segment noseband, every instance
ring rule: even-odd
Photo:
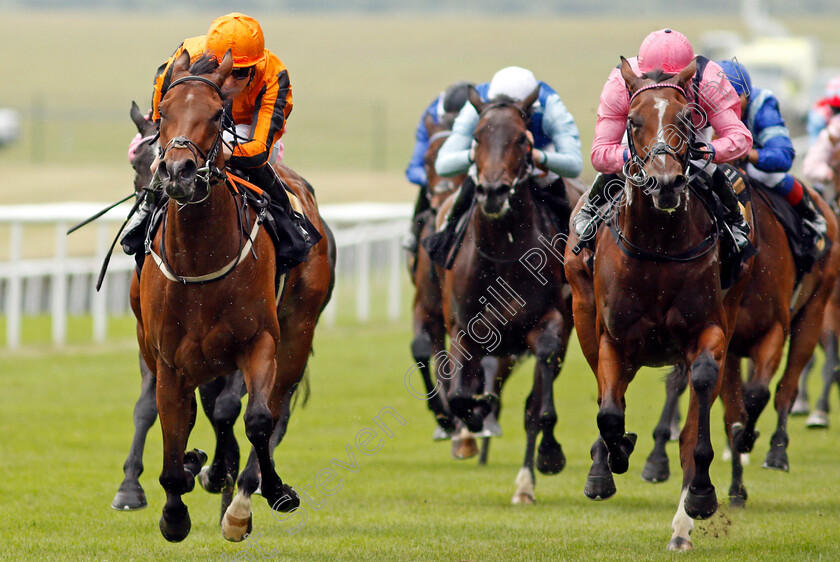
[[[639,155],[634,142],[631,123],[628,118],[626,126],[626,132],[630,159],[638,168],[641,175],[643,167],[654,158],[660,155],[670,156],[679,162],[683,161],[683,171],[688,176],[689,160],[687,156],[688,150],[683,154],[679,153],[666,142],[660,141],[655,143],[650,147],[646,156],[642,159]],[[674,89],[681,93],[686,100],[688,98],[684,89],[677,85],[668,83],[657,83],[647,85],[639,89],[630,97],[629,104],[642,92],[646,90],[668,88]],[[690,137],[686,141],[686,147],[691,146],[694,140],[694,131],[691,127],[689,133]]]
[[[208,198],[213,178],[225,178],[225,173],[214,165],[222,140],[222,134],[224,118],[219,120],[219,129],[213,144],[207,154],[195,143],[184,136],[178,136],[169,140],[166,145],[160,148],[159,158],[163,160],[170,149],[189,149],[196,161],[200,157],[204,162],[204,166],[196,170],[196,181],[202,181],[207,187],[207,195],[200,200],[183,203],[183,205],[200,203]],[[202,76],[185,76],[175,81],[169,86],[169,90],[178,85],[189,81],[200,82],[211,86],[221,99],[224,99],[221,89],[216,83]]]

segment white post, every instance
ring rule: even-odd
[[[365,236],[356,244],[356,268],[357,272],[356,279],[357,284],[356,291],[357,302],[356,305],[356,314],[357,320],[364,323],[370,320],[370,273],[371,251],[371,241]]]
[[[96,286],[97,274],[94,269],[91,280],[91,309],[93,329],[93,339],[97,344],[105,341],[107,333],[107,292],[108,288],[107,275],[103,282],[102,286],[99,292],[96,291]],[[99,223],[97,229],[97,249],[96,251],[97,263],[101,264],[109,247],[109,229],[107,224],[103,223]]]
[[[65,343],[66,339],[67,307],[67,278],[66,271],[67,247],[66,222],[60,220],[56,225],[55,235],[56,239],[56,247],[52,279],[52,341],[54,345],[61,345]]]
[[[400,319],[401,305],[401,287],[402,261],[403,253],[400,238],[394,237],[389,242],[389,278],[388,301],[388,317],[390,321],[395,322]]]
[[[17,221],[10,224],[10,232],[9,273],[5,307],[6,312],[7,330],[6,338],[8,347],[12,349],[19,348],[21,341],[21,330],[23,301],[22,294],[22,279],[20,273],[20,263],[22,255],[22,223]]]

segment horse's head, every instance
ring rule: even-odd
[[[148,187],[152,178],[152,172],[150,167],[155,157],[157,130],[155,124],[144,116],[135,102],[132,102],[130,113],[131,118],[141,136],[141,140],[134,150],[130,163],[135,171],[135,176],[134,183],[136,192],[139,192]]]
[[[621,74],[628,86],[631,98],[628,113],[627,134],[631,160],[625,170],[631,182],[652,196],[654,205],[658,210],[671,211],[680,206],[683,195],[687,187],[688,147],[694,136],[691,108],[686,97],[686,90],[696,70],[696,59],[678,74],[674,75],[655,70],[639,77],[633,71],[626,59],[622,57]]]
[[[437,124],[429,113],[425,116],[424,122],[429,138],[429,143],[424,156],[424,164],[427,180],[427,195],[429,199],[431,208],[435,210],[439,209],[444,200],[460,185],[465,176],[461,175],[444,177],[437,174],[435,167],[435,162],[440,148],[451,133],[455,115],[446,113]]]
[[[469,93],[469,101],[481,116],[474,132],[474,160],[476,167],[476,194],[478,203],[485,214],[492,217],[504,214],[510,207],[510,199],[519,184],[530,176],[533,162],[531,157],[532,141],[527,134],[531,108],[539,94],[539,86],[521,102],[502,96],[488,102],[482,101],[477,91],[471,87]]]
[[[186,51],[173,62],[170,85],[159,105],[161,120],[160,129],[161,161],[158,168],[158,176],[167,195],[179,203],[186,203],[194,200],[198,183],[209,190],[210,173],[224,167],[221,151],[221,137],[224,98],[221,86],[231,72],[233,61],[229,51],[218,65],[212,55],[203,57],[190,67],[190,56]]]

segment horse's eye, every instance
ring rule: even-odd
[[[223,113],[223,110],[219,110],[212,118],[211,120],[214,122],[218,122],[222,117]]]

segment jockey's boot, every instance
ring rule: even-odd
[[[726,212],[722,218],[729,230],[735,244],[740,252],[746,249],[750,243],[749,239],[750,227],[744,218],[741,212],[739,203],[731,182],[722,168],[718,166],[712,175],[712,189],[726,209]]]
[[[618,178],[617,174],[599,173],[595,179],[582,206],[572,220],[572,227],[579,240],[578,246],[583,247],[588,247],[594,249],[594,240],[602,219],[598,212],[599,206],[606,202],[605,195],[607,185],[613,180]]]
[[[428,219],[428,213],[425,212],[431,208],[426,192],[426,186],[421,186],[415,206],[411,222],[410,230],[404,237],[402,242],[403,248],[416,257],[420,237],[425,224]]]
[[[300,235],[302,244],[307,249],[312,246],[311,240],[312,236],[305,226],[307,222],[304,217],[292,209],[289,195],[283,182],[269,163],[251,171],[252,181],[267,193],[273,203],[281,208],[285,217],[292,225],[294,230]],[[274,213],[275,220],[283,221],[284,217]]]
[[[445,268],[450,268],[457,252],[453,252],[453,247],[458,245],[457,234],[457,227],[463,216],[470,208],[473,202],[475,194],[475,183],[471,177],[467,176],[457,193],[456,198],[447,216],[447,222],[441,230],[425,238],[423,244],[432,260],[438,265]]]
[[[129,255],[144,255],[145,251],[144,246],[148,222],[152,213],[153,207],[152,202],[154,195],[148,192],[124,229],[120,241],[122,247],[124,252]]]
[[[816,240],[818,240],[826,235],[827,229],[825,218],[817,209],[807,189],[799,184],[801,186],[802,196],[799,202],[792,207],[801,218],[806,227],[815,235]]]

